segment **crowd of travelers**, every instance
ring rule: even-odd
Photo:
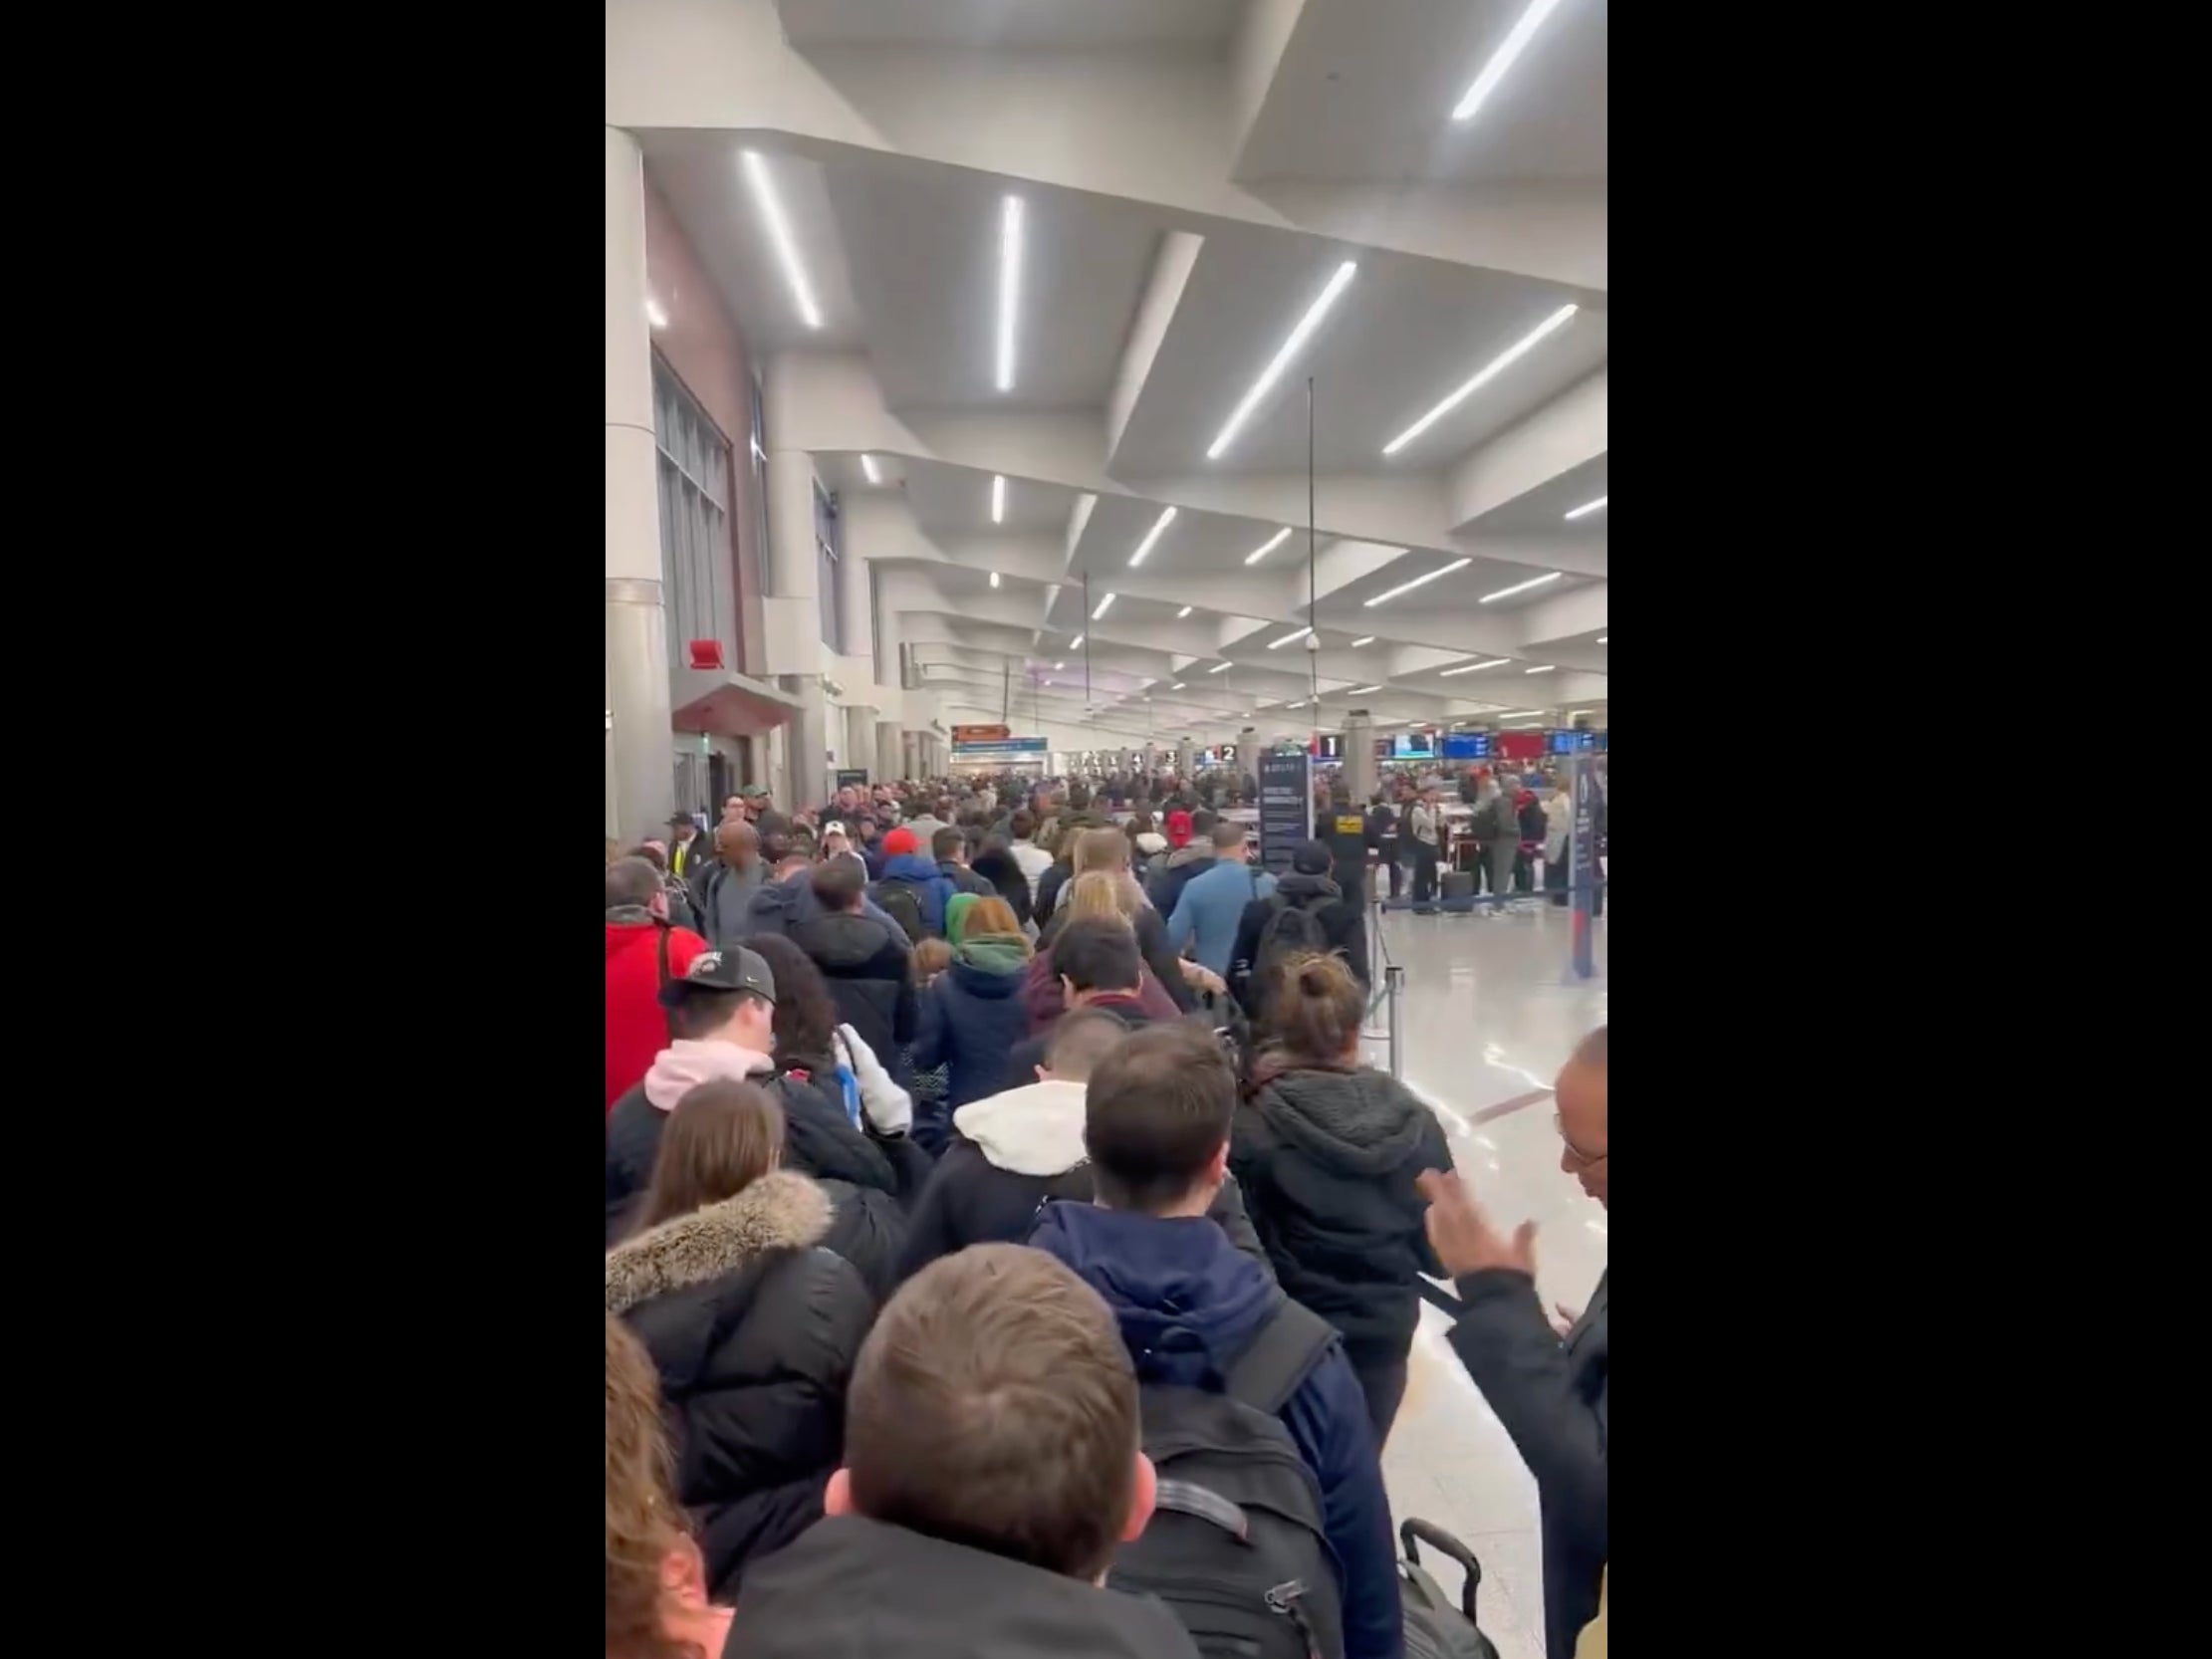
[[[1603,1632],[1606,1286],[1564,1333],[1536,1298],[1530,1229],[1498,1230],[1462,1184],[1434,1113],[1359,1055],[1369,976],[1363,895],[1339,883],[1329,845],[1310,841],[1279,878],[1251,864],[1243,827],[1170,779],[1146,787],[880,785],[788,813],[756,786],[731,799],[711,833],[679,816],[664,840],[608,849],[606,1209],[608,1659],[794,1659],[828,1653],[1080,1659],[1391,1659],[1410,1652],[1480,1652],[1426,1576],[1402,1564],[1378,1458],[1403,1396],[1424,1276],[1456,1285],[1451,1345],[1536,1474],[1543,1512],[1546,1641],[1561,1659]],[[1600,1027],[1559,1076],[1561,1168],[1604,1202],[1606,1044]]]

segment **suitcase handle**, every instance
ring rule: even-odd
[[[1417,1519],[1409,1519],[1401,1523],[1399,1531],[1404,1553],[1409,1563],[1418,1564],[1417,1540],[1428,1543],[1464,1569],[1460,1609],[1471,1624],[1477,1623],[1476,1599],[1482,1576],[1481,1564],[1471,1550],[1460,1540],[1433,1524]]]

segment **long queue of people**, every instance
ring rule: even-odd
[[[1329,849],[1314,842],[1279,882],[1249,868],[1237,827],[1184,808],[1173,827],[1116,828],[1064,796],[1005,804],[988,824],[968,802],[930,830],[930,869],[902,842],[871,871],[857,822],[801,850],[771,806],[726,818],[707,855],[688,838],[608,862],[608,1651],[610,1658],[817,1653],[1338,1656],[1380,1659],[1474,1636],[1401,1569],[1378,1459],[1404,1390],[1421,1274],[1455,1280],[1462,1304],[1451,1343],[1536,1472],[1543,1501],[1549,1649],[1567,1655],[1599,1606],[1604,1549],[1605,1287],[1563,1339],[1537,1302],[1528,1233],[1501,1234],[1460,1184],[1434,1114],[1392,1079],[1358,1062],[1366,970],[1360,908],[1329,879]],[[1603,1202],[1605,1045],[1600,1029],[1560,1077],[1562,1166]],[[748,891],[735,937],[681,927],[671,913],[745,877]]]

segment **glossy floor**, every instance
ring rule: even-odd
[[[1595,952],[1600,976],[1587,985],[1568,981],[1569,918],[1548,906],[1534,913],[1493,917],[1394,914],[1385,919],[1382,943],[1404,969],[1403,1079],[1437,1108],[1457,1165],[1493,1216],[1509,1226],[1529,1217],[1538,1221],[1539,1290],[1548,1304],[1583,1305],[1607,1262],[1606,1215],[1562,1169],[1549,1089],[1558,1069],[1587,1031],[1606,1021],[1605,920],[1596,923]],[[1536,1659],[1544,1653],[1539,1516],[1536,1488],[1512,1443],[1444,1340],[1449,1317],[1424,1304],[1403,1404],[1382,1457],[1394,1517],[1428,1519],[1463,1538],[1483,1564],[1479,1619],[1504,1659]],[[1449,1594],[1458,1590],[1457,1568],[1423,1559]]]

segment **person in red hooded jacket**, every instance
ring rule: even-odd
[[[670,979],[683,979],[694,957],[707,950],[706,940],[688,929],[671,926],[665,918],[660,874],[646,858],[630,855],[606,866],[607,1003],[606,1008],[606,1107],[610,1110],[622,1093],[640,1081],[669,1037],[666,1013],[657,1000],[660,987]]]

